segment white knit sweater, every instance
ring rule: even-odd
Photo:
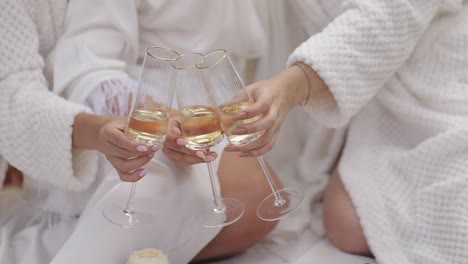
[[[330,104],[308,105],[311,114],[320,124],[331,127],[337,127],[349,124],[346,144],[339,163],[339,172],[356,209],[370,246],[380,264],[395,264],[468,263],[468,26],[468,1],[410,0],[382,0],[338,1],[322,1],[323,9],[332,21],[321,33],[313,36],[296,49],[289,59],[289,65],[297,61],[302,61],[312,66],[328,85],[336,101]]]
[[[0,164],[5,164],[5,159],[29,176],[41,180],[49,182],[65,189],[78,191],[88,188],[95,178],[97,159],[95,152],[73,149],[71,139],[73,122],[76,115],[89,110],[80,105],[71,103],[55,95],[48,90],[48,83],[43,74],[44,64],[43,57],[50,52],[62,31],[62,26],[67,1],[63,0],[38,1],[32,0],[0,0],[0,116]],[[4,165],[0,171],[0,175],[4,175]]]

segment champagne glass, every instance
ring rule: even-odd
[[[253,122],[260,119],[261,115],[253,117],[249,119],[235,121],[231,118],[241,110],[247,107],[253,103],[252,99],[244,88],[245,86],[231,62],[226,51],[219,48],[204,55],[204,60],[196,65],[201,70],[206,82],[207,91],[211,99],[216,106],[220,117],[223,129],[230,143],[239,146],[251,143],[259,138],[265,132],[263,131],[241,135],[233,135],[232,131],[239,126]],[[271,176],[262,156],[258,156],[258,160],[272,190],[272,194],[268,196],[261,202],[257,208],[257,213],[258,217],[266,221],[274,221],[283,218],[295,211],[301,204],[304,196],[301,190],[294,188],[286,188],[278,190]]]
[[[163,144],[166,138],[169,121],[169,113],[173,97],[174,91],[170,84],[171,76],[173,69],[173,64],[181,57],[176,51],[162,47],[151,47],[147,49],[144,59],[142,69],[140,74],[137,93],[134,97],[125,133],[129,137],[150,147],[154,145]],[[103,212],[104,217],[112,223],[124,228],[134,228],[141,224],[147,224],[151,223],[151,214],[136,209],[134,205],[134,200],[136,185],[133,181],[128,201],[125,206],[112,204],[104,207]]]
[[[180,55],[179,59],[175,64],[174,71],[173,86],[175,87],[181,125],[182,136],[187,142],[186,147],[193,150],[197,150],[208,149],[222,141],[223,135],[219,118],[216,109],[212,104],[204,87],[205,83],[195,64],[203,60],[203,55],[196,53],[188,53]],[[206,227],[222,227],[236,222],[244,213],[244,206],[240,201],[230,198],[222,198],[216,183],[217,177],[213,171],[211,162],[207,162],[208,169],[213,196],[213,203],[206,207],[202,213],[202,225]]]

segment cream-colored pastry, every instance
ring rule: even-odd
[[[169,262],[168,258],[161,250],[153,248],[147,248],[149,249],[144,249],[140,251],[135,251],[131,253],[128,259],[127,264],[169,264]]]

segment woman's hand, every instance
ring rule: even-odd
[[[233,134],[247,134],[264,131],[264,134],[257,140],[249,144],[242,146],[236,146],[230,145],[224,149],[227,151],[240,151],[240,157],[258,156],[262,155],[272,149],[275,142],[281,126],[288,112],[296,106],[307,103],[312,105],[329,104],[334,102],[334,98],[328,87],[317,73],[308,65],[301,63],[297,63],[281,73],[269,80],[258,82],[246,87],[247,92],[251,95],[255,103],[239,112],[233,119],[238,120],[249,119],[262,114],[262,118],[254,122],[240,126],[233,130]]]
[[[146,175],[146,170],[142,167],[150,161],[161,146],[157,145],[150,147],[135,141],[127,137],[124,132],[126,121],[126,117],[118,117],[100,116],[85,114],[81,114],[76,117],[73,132],[73,147],[97,150],[104,154],[109,161],[117,171],[119,176],[122,181],[131,182],[136,182]]]
[[[272,149],[286,115],[291,109],[306,100],[308,92],[308,88],[307,79],[299,66],[294,66],[269,80],[257,82],[245,88],[250,95],[255,103],[239,112],[233,119],[238,120],[248,119],[259,115],[263,115],[259,120],[248,124],[237,127],[232,133],[240,135],[264,131],[264,134],[257,140],[249,144],[242,146],[236,146],[230,145],[224,149],[227,151],[241,151],[239,156],[244,157],[255,156],[259,156],[267,152]]]
[[[169,124],[169,129],[167,135],[166,140],[163,147],[163,151],[168,158],[175,164],[179,166],[186,166],[206,162],[210,162],[216,159],[219,154],[205,150],[199,150],[197,151],[191,150],[185,147],[187,143],[185,139],[182,138],[182,134],[178,117],[172,117]]]

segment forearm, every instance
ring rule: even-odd
[[[307,103],[316,104],[321,104],[334,102],[333,96],[325,82],[322,79],[309,65],[302,63],[296,63],[275,77],[274,80],[280,82],[284,88],[284,96],[289,103],[294,106],[303,105]]]
[[[110,117],[104,116],[100,116],[89,114],[81,113],[76,116],[74,122],[72,136],[72,143],[73,147],[77,148],[94,150],[98,150],[99,140],[99,134],[100,128],[110,120]]]

